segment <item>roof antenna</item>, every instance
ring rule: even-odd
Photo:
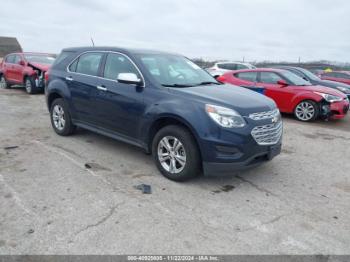
[[[95,44],[93,38],[91,37],[92,46],[95,47]]]

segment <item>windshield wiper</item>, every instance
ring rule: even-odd
[[[191,87],[194,85],[190,85],[186,84],[188,85],[184,84],[162,84],[162,86],[167,87]]]
[[[208,81],[204,81],[206,82],[202,82],[195,85],[195,86],[208,85],[213,84],[220,85],[222,84],[218,82]]]

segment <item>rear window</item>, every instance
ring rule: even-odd
[[[53,65],[53,66],[59,64],[68,57],[73,54],[74,54],[74,52],[68,51],[64,51],[62,52],[61,52],[54,62]]]
[[[221,64],[218,64],[217,66],[222,69],[231,70],[237,70],[237,64],[229,63],[225,63]]]

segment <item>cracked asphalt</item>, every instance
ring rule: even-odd
[[[157,170],[150,156],[146,155],[138,148],[83,130],[70,137],[59,137],[52,130],[43,94],[30,96],[20,89],[0,90],[0,254],[252,254],[350,254],[350,248],[350,148],[350,117],[340,121],[301,123],[288,116],[284,117],[284,141],[282,154],[269,163],[249,171],[233,173],[231,177],[208,178],[201,177],[185,183],[176,183],[163,178]],[[142,183],[152,185],[152,194],[144,195],[133,187]],[[19,147],[5,149],[11,146]]]

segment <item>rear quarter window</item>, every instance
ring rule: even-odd
[[[75,52],[69,51],[62,51],[58,56],[53,64],[53,66],[55,66],[59,65],[65,61],[68,62],[65,60],[69,60],[67,58],[72,56],[76,53]]]

